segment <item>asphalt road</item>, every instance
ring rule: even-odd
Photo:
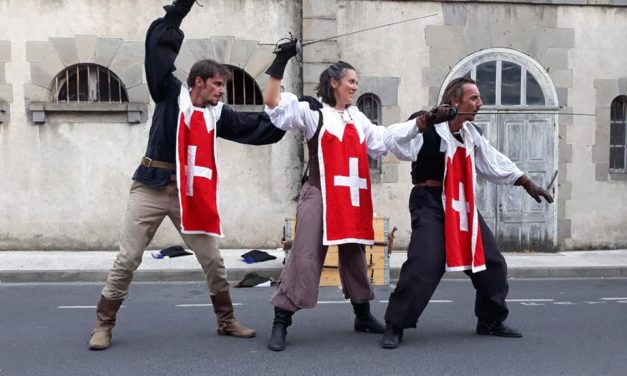
[[[29,375],[376,375],[627,375],[627,279],[514,280],[510,282],[510,316],[508,324],[521,330],[525,336],[521,339],[507,339],[474,335],[473,290],[469,281],[443,280],[418,324],[418,329],[407,330],[401,347],[395,350],[383,350],[378,345],[381,336],[352,332],[352,310],[337,288],[321,288],[318,307],[295,314],[288,336],[288,348],[279,354],[266,349],[272,318],[272,307],[268,302],[273,288],[232,289],[238,319],[259,331],[255,339],[241,339],[219,336],[215,333],[215,321],[204,284],[197,283],[135,283],[119,315],[112,346],[108,351],[94,352],[87,350],[87,342],[95,317],[95,305],[102,285],[95,284],[0,284],[0,376]],[[377,317],[382,318],[391,288],[377,288],[372,310]]]

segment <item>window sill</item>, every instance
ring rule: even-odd
[[[613,181],[627,181],[627,172],[610,172],[609,175],[610,180]]]
[[[147,104],[135,102],[119,103],[82,103],[78,102],[66,103],[30,102],[28,105],[28,112],[30,113],[32,121],[37,124],[41,124],[46,123],[47,115],[56,114],[80,114],[90,115],[113,114],[121,115],[126,113],[126,122],[134,124],[147,121]],[[85,122],[93,121],[88,115]]]

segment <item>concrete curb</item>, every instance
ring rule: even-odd
[[[106,281],[108,271],[100,270],[27,270],[25,271],[0,271],[0,283],[52,283],[71,282],[102,283]],[[560,278],[606,278],[627,277],[627,267],[548,267],[526,268],[509,268],[507,276],[511,279]],[[201,282],[205,279],[199,267],[198,270],[180,269],[158,270],[139,270],[134,273],[134,281],[141,282]],[[231,268],[227,270],[227,278],[233,285],[242,279],[246,273],[254,272],[277,281],[281,272],[281,268],[262,268],[250,269]],[[463,272],[445,273],[443,279],[463,279],[468,278]],[[400,273],[400,268],[391,268],[390,273],[390,279],[392,283],[396,283]]]

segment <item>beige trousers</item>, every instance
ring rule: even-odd
[[[180,209],[176,182],[170,182],[162,189],[151,188],[142,183],[134,181],[131,188],[118,252],[112,268],[109,273],[102,295],[111,300],[125,299],[128,295],[128,289],[132,279],[134,271],[139,267],[145,250],[165,217],[168,216],[174,225],[180,233]],[[210,294],[214,295],[229,289],[223,260],[218,249],[217,239],[212,236],[181,233],[183,239],[188,248],[192,249],[205,274],[207,284]]]

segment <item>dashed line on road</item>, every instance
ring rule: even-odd
[[[201,304],[177,304],[176,307],[186,308],[189,307],[212,307],[213,305],[214,304],[207,303],[203,303]],[[232,303],[233,306],[241,306],[244,304],[240,303]]]
[[[506,302],[552,302],[555,300],[551,299],[506,299]]]
[[[96,306],[59,306],[56,308],[61,309],[95,309],[98,307]],[[120,308],[124,308],[127,306],[121,305]]]
[[[429,303],[452,303],[455,301],[451,300],[430,300]],[[381,300],[378,302],[383,303],[389,303],[389,301],[387,300]]]
[[[604,298],[601,298],[601,300],[612,301],[623,301],[623,300],[627,301],[627,297],[608,297]]]

